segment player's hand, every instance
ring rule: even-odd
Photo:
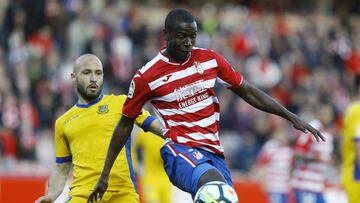
[[[53,203],[54,202],[51,197],[47,196],[43,196],[39,198],[34,202],[37,203]]]
[[[297,118],[292,122],[294,127],[295,128],[305,133],[309,133],[308,132],[312,133],[315,138],[318,141],[316,142],[320,142],[320,138],[322,141],[326,141],[324,136],[320,133],[320,131],[316,129],[306,122],[298,118]]]
[[[104,194],[107,189],[108,185],[108,178],[107,178],[100,176],[100,177],[97,183],[92,192],[89,196],[87,203],[92,203],[101,200]]]

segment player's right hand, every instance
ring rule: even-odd
[[[34,202],[37,203],[53,203],[54,201],[50,198],[52,197],[47,196],[43,196],[39,198]]]
[[[107,189],[108,185],[108,178],[105,178],[101,176],[100,177],[97,183],[92,192],[89,196],[87,203],[92,203],[101,200],[104,194]]]

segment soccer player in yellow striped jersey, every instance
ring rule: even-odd
[[[39,198],[35,203],[51,203],[60,195],[64,187],[70,171],[73,166],[73,181],[70,187],[70,192],[68,202],[75,203],[85,203],[95,184],[104,164],[109,143],[116,125],[121,116],[123,104],[127,96],[101,95],[103,80],[103,71],[102,64],[96,56],[91,54],[86,54],[81,56],[75,61],[71,77],[76,89],[78,100],[77,104],[71,108],[56,120],[55,125],[55,139],[56,165],[54,172],[50,175],[47,195]],[[126,140],[126,149],[121,151],[117,159],[114,167],[109,176],[109,181],[108,190],[100,202],[116,203],[121,202],[128,203],[139,202],[136,183],[131,158],[131,139]],[[149,130],[154,133],[160,135],[160,123],[146,111],[144,109],[141,114],[135,119],[135,123],[146,131]]]
[[[343,138],[342,149],[342,173],[341,180],[344,188],[346,192],[350,203],[360,203],[360,75],[356,75],[354,82],[355,86],[356,97],[355,101],[351,103],[349,107],[347,108],[344,120],[344,125],[342,131]]]

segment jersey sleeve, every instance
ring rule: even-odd
[[[62,121],[57,120],[55,124],[55,137],[54,139],[55,143],[55,147],[56,163],[61,163],[68,162],[72,161],[72,158],[71,151],[70,151],[68,143],[63,132],[63,128]]]
[[[238,87],[242,84],[243,78],[243,77],[239,72],[235,71],[235,70],[232,66],[225,58],[218,54],[214,52],[213,53],[218,65],[218,71],[217,82],[218,82],[228,88],[231,89]]]
[[[138,117],[137,117],[135,121],[136,125],[137,125],[142,128],[145,132],[147,132],[150,125],[153,120],[155,120],[155,117],[150,114],[147,110],[143,109],[142,108],[141,115],[140,113]]]
[[[126,101],[125,101],[122,114],[124,115],[131,118],[135,118],[141,113],[143,105],[145,104],[148,99],[149,101],[151,91],[147,83],[140,72],[141,71],[137,71],[132,80],[129,89]]]

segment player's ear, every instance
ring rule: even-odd
[[[75,82],[76,78],[75,73],[71,73],[71,76],[70,74],[72,82]]]

